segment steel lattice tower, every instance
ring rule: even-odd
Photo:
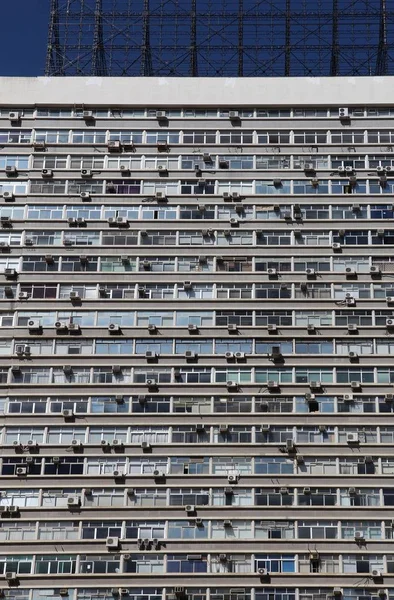
[[[245,76],[249,77],[283,76],[394,75],[394,0],[100,0],[51,0],[51,8],[46,67],[46,74],[53,76],[71,75],[124,76]]]

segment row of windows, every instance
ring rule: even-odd
[[[5,367],[0,367],[0,384],[67,384],[71,385],[98,384],[127,384],[132,383],[149,386],[172,383],[181,384],[205,384],[216,383],[232,385],[258,383],[267,385],[271,382],[285,385],[294,383],[310,385],[314,382],[322,384],[350,384],[354,382],[357,388],[364,384],[394,384],[394,368],[386,367],[341,367],[279,368],[216,367],[183,367],[168,368],[150,367],[132,368],[122,365],[99,367],[65,365],[64,368],[56,367],[29,367],[14,365],[9,369]]]
[[[18,245],[26,245],[26,238],[29,246],[183,246],[279,246],[330,246],[335,243],[340,245],[333,248],[339,250],[342,246],[377,246],[394,244],[394,230],[375,229],[371,230],[326,230],[320,231],[288,230],[251,230],[243,231],[233,228],[220,231],[211,229],[178,231],[146,230],[124,232],[117,230],[94,231],[78,230],[36,230],[8,233],[2,236],[5,244]]]
[[[336,300],[341,301],[351,298],[364,300],[369,299],[385,299],[394,297],[394,287],[393,283],[381,284],[358,283],[328,284],[323,283],[273,284],[192,284],[188,282],[175,284],[166,283],[158,284],[112,284],[102,280],[99,284],[93,283],[89,285],[81,284],[22,284],[18,287],[20,298],[25,300],[29,298],[39,299],[48,298],[70,299],[76,296],[82,299],[140,299],[163,300],[180,299],[184,300],[231,299],[299,299],[304,300],[313,299]],[[85,272],[91,270],[76,257],[74,261],[67,258],[59,269],[59,263],[53,262],[57,270],[62,271]],[[31,271],[52,271],[52,269],[39,269],[47,262],[34,260],[23,263],[22,272]],[[15,297],[17,286],[0,286],[0,300]],[[89,261],[89,265],[95,266],[97,271],[97,260]]]
[[[224,326],[233,325],[249,327],[274,325],[288,327],[305,327],[309,325],[320,327],[340,326],[345,327],[351,324],[359,326],[376,326],[387,327],[392,325],[386,320],[394,318],[392,310],[352,310],[348,308],[343,310],[338,308],[336,311],[328,310],[235,310],[178,311],[168,310],[146,311],[142,310],[82,311],[66,310],[52,311],[36,310],[26,311],[4,312],[0,313],[0,326],[5,327],[17,326],[22,327],[29,327],[34,330],[40,327],[55,327],[55,323],[60,322],[58,329],[67,331],[70,323],[87,327],[106,327],[117,324],[121,327],[147,327],[152,324],[158,327],[188,327],[193,324],[197,327]],[[199,333],[194,328],[189,331]]]
[[[230,553],[223,559],[219,553],[185,554],[156,554],[151,552],[146,554],[101,554],[27,555],[23,556],[13,555],[0,557],[0,575],[10,571],[22,575],[35,574],[44,575],[84,574],[93,575],[118,574],[116,573],[152,574],[156,575],[177,573],[198,574],[220,574],[233,573],[258,575],[260,569],[266,569],[271,573],[309,573],[346,574],[358,573],[368,577],[375,570],[388,574],[394,573],[394,559],[393,555],[369,554],[320,554],[318,561],[311,561],[308,554],[260,554],[240,554]]]
[[[307,402],[305,395],[295,396],[284,395],[254,396],[233,396],[229,394],[218,396],[191,396],[179,397],[156,395],[122,396],[84,396],[70,397],[66,396],[36,397],[22,397],[0,398],[0,411],[6,414],[51,414],[60,415],[63,410],[71,410],[73,414],[121,414],[128,413],[139,414],[172,413],[177,414],[181,413],[203,415],[209,414],[268,413],[304,413],[308,412],[323,413],[394,413],[394,405],[390,397],[363,395],[356,393],[339,396],[316,393]]]
[[[248,540],[331,539],[354,541],[356,532],[361,533],[361,539],[376,540],[390,540],[394,539],[392,521],[388,521],[310,520],[272,521],[228,519],[224,520],[200,519],[190,518],[186,520],[175,520],[127,521],[119,520],[65,521],[14,521],[10,520],[2,521],[0,531],[0,541],[20,541],[97,540],[112,537],[134,540],[138,539],[151,540],[170,540],[177,539],[214,541],[219,540]]]
[[[356,273],[363,274],[370,273],[371,266],[376,268],[375,274],[379,275],[379,271],[389,274],[394,272],[394,261],[392,256],[364,256],[338,255],[314,257],[304,255],[300,256],[276,258],[265,255],[260,257],[224,256],[211,256],[207,255],[193,256],[110,256],[86,256],[88,262],[81,261],[80,256],[62,256],[50,255],[47,260],[44,256],[34,255],[23,258],[23,270],[40,271],[62,270],[67,271],[94,271],[94,264],[98,271],[116,273],[135,271],[170,272],[256,272],[266,271],[273,268],[282,273],[299,272],[304,272],[308,269],[312,269],[312,275],[321,272],[347,273],[346,269],[351,267]],[[14,256],[8,257],[0,256],[0,272],[7,268],[22,269],[19,258]],[[19,243],[20,239],[19,234],[5,234],[0,232],[0,242],[7,244]],[[382,289],[386,289],[385,284],[380,284]],[[46,235],[42,231],[40,237]],[[55,269],[51,264],[59,267]]]
[[[393,195],[394,191],[394,181],[390,180],[384,181],[377,179],[358,179],[351,181],[346,177],[342,179],[306,179],[294,180],[290,179],[244,180],[210,180],[202,179],[170,181],[162,178],[154,180],[114,179],[109,180],[97,179],[90,180],[80,179],[61,180],[57,179],[52,181],[35,179],[24,181],[8,179],[0,182],[0,194],[7,191],[18,195],[33,194],[79,194],[83,192],[94,194],[129,195],[145,194],[153,197],[158,191],[168,195],[218,195],[238,193],[243,196],[248,196],[256,194],[263,195],[334,195],[352,194]]]
[[[5,491],[0,499],[0,507],[16,507],[23,510],[42,506],[47,509],[65,508],[70,506],[68,501],[71,496],[75,501],[74,508],[82,507],[89,508],[129,507],[156,508],[175,507],[184,509],[185,506],[195,507],[196,511],[203,506],[240,507],[266,506],[279,507],[299,506],[306,507],[326,506],[351,507],[381,507],[394,505],[394,490],[390,488],[354,488],[320,487],[298,488],[290,487],[250,488],[233,487],[231,493],[228,487],[178,488],[131,488],[91,487],[82,489],[73,481],[74,486],[61,489],[9,488]],[[192,468],[194,463],[189,463],[193,474],[198,474],[196,469]],[[227,475],[229,471],[223,470],[221,475]],[[187,474],[186,470],[177,473]],[[133,475],[139,475],[139,471]]]
[[[391,444],[394,439],[394,427],[386,426],[367,426],[350,425],[342,428],[332,425],[273,425],[265,424],[256,426],[227,424],[210,425],[204,422],[197,425],[150,426],[116,427],[92,426],[85,428],[79,428],[75,426],[63,427],[5,427],[0,430],[0,438],[5,446],[28,445],[29,440],[33,442],[33,450],[35,444],[46,445],[69,444],[75,439],[87,444],[110,446],[115,439],[124,444],[138,444],[145,442],[156,444],[238,444],[254,443],[271,444],[285,443],[289,440],[302,444],[307,443],[330,443]],[[255,467],[268,464],[270,460],[285,465],[286,472],[293,473],[293,461],[284,459],[255,458]],[[103,465],[109,461],[111,467],[112,460],[103,459]],[[41,464],[42,458],[37,458],[36,463]],[[204,463],[208,468],[209,458]],[[122,457],[121,461],[125,463],[126,458]]]
[[[263,588],[209,587],[189,587],[183,589],[181,600],[325,600],[329,597],[333,597],[333,588],[283,588],[271,587]],[[20,588],[4,589],[4,597],[8,600],[64,600],[64,595],[60,596],[60,588],[28,590]],[[123,596],[132,600],[174,600],[174,592],[172,588],[137,588],[128,586],[128,588],[123,588]],[[66,597],[70,600],[113,600],[114,596],[113,592],[114,588],[105,587],[97,588],[87,587],[81,588],[67,587],[68,593]],[[377,600],[378,588],[369,587],[365,589],[358,586],[354,588],[350,587],[341,588],[341,595],[344,600]],[[383,597],[391,597],[393,589],[384,588],[380,585]]]
[[[101,220],[113,217],[124,217],[130,220],[211,220],[236,218],[240,220],[268,220],[272,221],[295,220],[329,220],[392,219],[394,215],[394,209],[392,204],[347,204],[331,205],[327,204],[267,205],[226,204],[214,205],[168,205],[164,206],[152,205],[120,205],[116,206],[100,205],[31,205],[4,205],[0,207],[0,216],[16,220],[59,220],[77,218],[88,220]]]
[[[344,154],[337,155],[305,154],[300,155],[268,154],[260,155],[235,153],[229,154],[207,154],[155,155],[140,155],[134,152],[130,154],[112,155],[69,155],[65,154],[55,155],[1,155],[0,160],[0,170],[8,166],[13,166],[20,170],[39,169],[47,168],[52,169],[57,169],[130,170],[137,171],[163,168],[170,170],[193,170],[212,171],[218,169],[241,170],[295,170],[304,169],[308,170],[339,169],[350,167],[356,170],[381,167],[394,167],[394,160],[392,156],[383,154],[348,155]]]
[[[185,355],[185,352],[191,352],[197,355],[224,355],[229,361],[233,359],[240,359],[256,355],[266,355],[277,360],[283,355],[314,355],[318,354],[344,356],[348,357],[350,351],[358,355],[387,354],[394,354],[394,339],[387,338],[363,339],[316,339],[311,340],[287,339],[280,338],[277,342],[248,338],[222,339],[156,338],[151,337],[138,339],[124,337],[113,339],[74,339],[69,340],[61,339],[6,339],[0,340],[0,354],[5,356],[20,352],[35,356],[43,354],[50,355],[144,355],[150,351],[146,358],[156,359],[161,355]],[[190,359],[198,357],[194,355],[188,355]],[[236,355],[243,352],[244,356]]]
[[[189,587],[183,589],[181,600],[327,600],[327,597],[333,597],[333,588],[283,588],[271,587],[263,588],[209,587]],[[64,600],[64,595],[60,595],[60,587],[59,588],[29,590],[20,588],[4,589],[4,597],[8,600]],[[174,591],[170,586],[166,589],[161,587],[153,588],[137,588],[129,586],[123,589],[123,596],[132,600],[174,600]],[[114,596],[113,590],[117,588],[104,587],[98,588],[87,587],[81,588],[67,587],[68,594],[66,596],[68,600],[113,600]],[[378,600],[378,588],[369,587],[365,589],[358,586],[353,588],[351,587],[341,588],[341,597],[345,600]],[[384,588],[380,585],[383,597],[390,597],[394,593],[393,589]]]
[[[90,128],[84,130],[66,129],[27,129],[14,128],[0,130],[0,144],[28,144],[42,142],[49,144],[87,144],[92,145],[105,144],[112,141],[119,141],[125,144],[207,144],[211,145],[222,144],[286,144],[311,145],[334,144],[392,144],[394,140],[394,132],[388,128],[376,129],[361,129],[353,130],[347,129],[327,130],[305,129],[245,130],[238,128],[219,130],[215,128],[211,130],[168,130],[122,129],[115,130]]]
[[[157,112],[165,113],[166,117],[218,117],[229,118],[230,111],[237,111],[240,117],[246,118],[257,117],[263,118],[294,117],[314,117],[323,118],[328,117],[339,118],[339,111],[337,107],[314,107],[281,108],[275,107],[253,108],[204,108],[196,107],[178,108],[168,107],[163,109],[126,107],[128,108],[92,108],[88,110],[96,118],[121,118],[158,117]],[[85,108],[61,107],[13,108],[2,107],[0,116],[8,118],[10,112],[19,112],[24,118],[65,118],[69,117],[84,118]],[[380,106],[376,107],[352,107],[347,109],[350,117],[361,117],[390,116],[394,115],[394,108]]]

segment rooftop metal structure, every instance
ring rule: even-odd
[[[394,75],[394,0],[104,0],[51,0],[46,69],[47,76],[168,76],[172,77],[193,76],[223,77],[344,76]]]

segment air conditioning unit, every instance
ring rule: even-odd
[[[287,439],[285,445],[286,451],[291,452],[293,452],[295,449],[295,445],[293,439]]]
[[[155,359],[159,356],[158,355],[156,352],[152,351],[146,351],[145,354],[145,358],[148,359]]]
[[[311,393],[306,393],[305,396],[305,400],[308,402],[313,402],[317,399],[316,398],[315,394]]]
[[[227,360],[235,358],[234,357],[234,353],[230,351],[226,352],[225,353],[225,357]]]
[[[377,231],[376,232],[378,237],[384,237],[385,235],[385,230],[383,229],[377,229]]]
[[[27,475],[28,471],[28,470],[27,466],[18,466],[20,467],[16,467],[15,471],[16,475],[21,476]]]
[[[268,268],[267,271],[267,275],[270,276],[276,276],[277,274],[277,269],[275,268]]]
[[[68,329],[68,325],[66,322],[58,321],[56,321],[54,326],[57,331],[67,331]]]
[[[18,274],[16,270],[17,269],[7,268],[4,270],[4,274],[7,279],[10,279],[15,278]]]
[[[235,351],[234,356],[237,360],[244,359],[245,357],[245,353],[243,352],[236,352]]]
[[[82,169],[81,172],[81,177],[84,178],[91,178],[93,177],[93,173],[91,169]]]
[[[185,507],[184,507],[186,512],[189,513],[194,513],[195,511],[195,506],[193,505],[185,505]]]
[[[271,426],[268,424],[262,424],[260,427],[260,431],[266,433],[270,431]]]
[[[111,334],[120,334],[121,332],[121,328],[118,324],[112,323],[111,322],[108,326],[108,332]]]
[[[21,300],[25,300],[29,299],[29,294],[26,292],[20,292],[18,295],[18,299]]]
[[[30,332],[38,331],[41,329],[41,325],[39,320],[35,319],[29,319],[27,323],[27,327],[28,327]]]
[[[232,120],[239,120],[240,116],[238,111],[232,110],[234,111],[229,111],[229,119]]]
[[[78,292],[74,291],[71,291],[69,295],[70,299],[73,300],[80,300],[81,298]]]
[[[116,438],[112,440],[111,445],[114,447],[123,447],[123,445],[124,445],[122,440]]]
[[[265,568],[259,568],[257,571],[260,576],[263,577],[267,577],[269,574],[268,570]]]
[[[340,107],[338,110],[338,115],[340,120],[348,120],[350,116],[349,111],[350,110],[346,107]]]
[[[268,390],[274,390],[279,388],[279,382],[275,380],[268,380],[267,385]]]
[[[149,387],[156,387],[157,385],[157,383],[155,379],[146,379],[146,385]]]
[[[210,163],[212,162],[212,158],[210,154],[208,153],[203,153],[202,158],[204,163]]]
[[[276,333],[278,328],[276,324],[270,324],[268,325],[267,326],[267,331],[270,333]]]
[[[234,333],[238,332],[238,326],[235,324],[228,324],[227,328],[229,333]]]
[[[91,196],[90,192],[81,192],[80,194],[80,198],[84,201],[90,200]]]
[[[69,592],[68,593],[68,588],[63,588],[59,589],[59,595],[62,596],[68,596]]]
[[[117,537],[107,537],[106,540],[106,547],[110,550],[115,550],[119,548],[119,538]]]
[[[309,383],[310,389],[315,390],[320,390],[322,386],[320,381],[310,381]]]
[[[342,588],[336,587],[334,587],[333,590],[333,594],[335,597],[339,597],[342,596],[343,592]]]
[[[365,539],[363,531],[355,531],[354,538],[359,541],[364,541]]]
[[[346,438],[346,440],[348,444],[352,444],[359,443],[359,435],[356,433],[347,433]]]
[[[71,334],[77,334],[81,332],[81,328],[79,324],[77,323],[73,323],[73,322],[68,324],[68,329]]]
[[[12,111],[10,112],[9,113],[9,120],[12,122],[10,123],[15,122],[13,123],[20,121],[21,117],[21,113],[17,111]]]
[[[232,194],[229,192],[223,192],[222,196],[224,201],[232,201]]]
[[[155,115],[158,120],[166,120],[167,118],[166,111],[162,110],[158,110],[157,112],[156,110],[156,115]]]
[[[307,329],[308,333],[314,333],[316,332],[316,328],[315,325],[307,325]]]
[[[53,176],[53,170],[51,169],[43,169],[41,172],[42,177],[45,178],[52,178]]]
[[[353,394],[349,393],[345,394],[344,393],[342,397],[344,402],[353,402],[354,398]]]
[[[240,226],[239,225],[239,220],[236,218],[230,218],[230,225],[234,227]]]
[[[156,479],[161,479],[165,477],[165,473],[166,472],[155,469],[153,472],[153,477],[158,478]]]
[[[371,572],[371,576],[374,578],[381,578],[382,576],[382,572],[379,570],[373,569]]]
[[[307,276],[312,277],[310,276],[315,276],[316,274],[316,270],[313,268],[307,268],[305,272]]]
[[[315,167],[313,163],[307,162],[305,163],[304,164],[304,172],[307,173],[314,173],[315,171]]]
[[[38,446],[38,445],[37,441],[30,439],[31,440],[27,440],[26,445],[29,448],[37,448]]]
[[[82,113],[82,118],[86,121],[91,121],[95,119],[93,111],[85,110]]]
[[[19,580],[18,579],[18,576],[16,572],[6,571],[5,574],[5,580],[10,582]]]
[[[5,167],[5,172],[7,176],[9,176],[16,175],[18,171],[17,170],[16,166],[13,166],[9,165]]]
[[[78,497],[74,496],[68,496],[67,501],[67,506],[70,507],[79,507],[80,505],[80,501]]]
[[[358,326],[354,324],[348,324],[347,328],[349,332],[357,332],[358,330]]]
[[[161,174],[168,174],[168,169],[166,166],[160,165],[157,167],[157,171]],[[157,199],[157,194],[160,194],[158,198],[159,199],[163,199],[163,193],[161,192],[157,192],[156,191],[155,196]]]
[[[121,151],[122,147],[122,145],[120,141],[118,140],[114,141],[109,141],[107,145],[107,148],[109,152],[117,152]]]
[[[386,327],[390,327],[388,328],[394,327],[394,318],[387,318],[386,321]]]
[[[351,267],[346,267],[345,270],[346,275],[356,275],[357,273],[356,269],[355,269]]]
[[[233,381],[227,381],[226,383],[227,389],[236,390],[238,389],[238,383]]]
[[[348,354],[348,356],[350,360],[354,360],[358,359],[359,355],[355,352],[351,351]]]
[[[394,394],[390,393],[386,394],[385,395],[385,402],[393,402],[394,400]]]
[[[195,352],[188,350],[189,351],[185,351],[185,358],[188,360],[192,359],[196,359],[198,356],[199,355]]]
[[[230,474],[227,479],[228,481],[228,483],[232,483],[234,484],[238,483],[239,479],[239,475],[235,474]]]
[[[388,296],[386,298],[386,302],[387,304],[391,304],[394,303],[394,297]]]
[[[125,174],[129,174],[130,173],[130,169],[129,166],[125,165],[120,165],[119,170],[121,172]]]
[[[144,450],[150,450],[151,448],[151,444],[148,442],[145,441],[141,442],[141,448]]]
[[[3,191],[2,196],[4,200],[9,201],[14,199],[14,193],[11,191]]]
[[[188,331],[191,332],[197,332],[198,330],[198,326],[195,324],[188,324]]]
[[[72,410],[70,409],[63,409],[62,411],[62,415],[65,419],[69,418],[73,418],[74,416],[74,414]],[[78,440],[74,440],[72,441],[76,441]]]
[[[375,266],[371,266],[370,269],[370,274],[373,275],[381,274],[381,269],[379,267]]]
[[[152,324],[150,324],[149,326],[148,324],[148,329],[149,333],[154,334],[152,333],[157,333],[158,330],[156,325]]]
[[[278,358],[282,357],[282,353],[280,348],[281,347],[276,345],[271,347],[271,358]]]
[[[73,371],[72,366],[70,365],[64,365],[63,367],[63,371],[65,375],[69,376],[72,375]]]
[[[82,441],[77,439],[73,439],[72,441],[71,439],[71,447],[75,448],[79,448],[83,446]]]
[[[350,383],[352,391],[353,390],[357,390],[361,389],[361,382],[359,381],[351,381]]]
[[[114,470],[112,474],[115,479],[123,479],[125,476],[124,472],[123,472],[119,470]]]
[[[127,218],[123,217],[116,217],[115,221],[116,223],[116,225],[121,226],[129,224]]]
[[[341,244],[339,243],[334,243],[331,245],[332,249],[332,250],[337,251],[341,250]]]

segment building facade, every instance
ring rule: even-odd
[[[0,366],[1,404],[0,585],[7,600],[283,600],[382,600],[394,597],[394,362],[394,179],[393,78],[244,80],[66,79],[2,79],[0,97]]]

